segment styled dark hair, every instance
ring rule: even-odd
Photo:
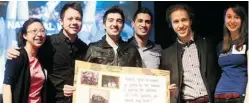
[[[79,12],[81,16],[82,17],[83,17],[83,13],[81,4],[79,3],[74,2],[72,3],[68,3],[63,6],[60,13],[60,18],[63,19],[65,14],[65,11],[70,8],[71,8]]]
[[[151,12],[148,8],[144,7],[140,8],[135,12],[135,13],[133,17],[133,21],[135,21],[137,17],[138,14],[141,13],[147,14],[150,15],[151,19],[152,22],[153,20],[153,16]]]
[[[172,26],[171,21],[171,17],[170,17],[172,12],[176,11],[177,10],[185,10],[189,16],[189,17],[192,22],[191,28],[193,28],[193,25],[195,20],[195,16],[193,11],[192,8],[191,9],[188,5],[184,4],[174,4],[176,5],[171,5],[171,6],[167,8],[166,13],[166,20],[168,23],[169,27],[171,27]]]
[[[22,38],[24,37],[22,36],[27,34],[27,30],[29,26],[30,25],[35,22],[38,22],[42,24],[43,25],[42,21],[40,19],[36,18],[29,18],[28,20],[24,22],[23,26],[19,29],[18,36],[18,46],[20,47],[24,47],[26,44],[26,39]]]
[[[123,24],[124,24],[125,20],[125,17],[123,11],[120,7],[116,5],[117,6],[113,6],[104,13],[103,20],[104,25],[106,23],[107,15],[111,13],[117,13],[121,15]]]
[[[239,34],[240,34],[239,38],[236,40],[235,44],[236,50],[240,51],[238,50],[241,48],[242,48],[244,43],[246,42],[248,33],[248,20],[247,15],[245,9],[241,6],[237,4],[233,5],[231,5],[225,10],[224,14],[224,18],[223,33],[223,44],[221,52],[224,53],[228,52],[231,48],[232,44],[232,40],[230,31],[228,29],[225,24],[225,19],[227,10],[230,8],[240,17],[241,21],[241,26],[239,30]]]

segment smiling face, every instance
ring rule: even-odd
[[[72,8],[69,8],[65,11],[64,16],[60,21],[60,24],[61,22],[63,28],[63,32],[67,34],[68,35],[76,35],[79,31],[80,33],[80,31],[82,27],[82,17],[78,11]]]
[[[229,8],[226,12],[225,19],[225,24],[229,31],[232,32],[237,32],[238,33],[240,29],[241,25],[241,20],[240,16],[237,15],[232,9],[233,8]]]
[[[170,16],[171,20],[171,23],[173,28],[175,32],[178,36],[180,38],[185,38],[191,35],[192,31],[191,27],[192,23],[188,14],[185,10],[179,9],[174,11],[173,11]]]
[[[26,45],[31,46],[35,48],[39,48],[45,41],[46,37],[45,33],[46,33],[44,26],[40,23],[38,22],[33,22],[33,23],[29,25],[27,29],[27,33],[23,35],[23,37],[26,41]]]
[[[105,29],[107,34],[111,36],[119,36],[124,26],[123,19],[119,13],[109,13],[106,18],[106,20],[103,25]]]
[[[136,35],[143,36],[147,36],[151,28],[152,23],[151,18],[152,17],[148,14],[142,13],[138,13],[140,14],[137,14],[135,21],[132,21],[132,25],[136,34]]]

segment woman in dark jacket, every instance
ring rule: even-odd
[[[6,103],[40,103],[45,102],[44,94],[43,96],[45,86],[46,74],[39,61],[38,54],[39,49],[45,41],[46,37],[45,32],[46,34],[46,31],[40,19],[33,18],[29,18],[23,25],[18,34],[18,45],[21,49],[19,50],[21,55],[16,58],[11,60],[7,60],[5,73],[3,85],[3,102]]]

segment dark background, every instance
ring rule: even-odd
[[[197,33],[196,34],[204,37],[208,37],[213,38],[219,41],[222,40],[223,32],[224,15],[224,11],[229,5],[234,4],[238,4],[244,7],[246,11],[247,14],[248,12],[248,1],[155,1],[154,4],[155,9],[154,7],[155,32],[155,41],[157,44],[161,44],[161,45],[163,49],[171,45],[176,39],[176,35],[173,30],[172,28],[169,28],[165,18],[166,10],[169,6],[175,4],[180,3],[184,3],[191,7],[193,10],[195,15],[196,21],[195,23],[197,28],[196,29]]]

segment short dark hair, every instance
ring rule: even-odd
[[[171,5],[171,6],[167,8],[166,13],[166,20],[168,23],[170,28],[172,24],[171,23],[171,17],[170,17],[172,12],[176,11],[177,10],[185,10],[189,16],[189,17],[192,22],[192,26],[195,19],[194,18],[195,16],[193,12],[192,7],[191,9],[188,5],[184,4],[174,4],[176,5]]]
[[[153,17],[152,13],[148,8],[144,7],[140,8],[135,12],[135,13],[133,17],[133,21],[135,21],[137,17],[138,14],[141,13],[147,14],[150,15],[151,19],[151,21],[153,21]]]
[[[114,6],[107,10],[104,14],[103,19],[103,23],[105,24],[107,17],[108,14],[112,13],[116,13],[120,14],[122,18],[122,22],[124,23],[125,21],[125,17],[123,11],[120,7],[116,5],[117,6]]]
[[[83,17],[83,13],[81,4],[79,3],[74,2],[72,3],[68,3],[63,6],[60,13],[60,18],[63,19],[65,14],[65,11],[70,8],[71,8],[79,12],[81,16],[82,17]]]
[[[19,29],[18,34],[18,46],[20,47],[24,47],[26,44],[26,39],[23,38],[23,35],[26,35],[27,33],[28,26],[35,22],[38,22],[42,24],[43,25],[41,20],[37,18],[29,18],[28,20],[24,22],[23,26]]]

